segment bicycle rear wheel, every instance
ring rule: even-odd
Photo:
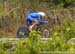
[[[20,27],[17,32],[17,37],[20,38],[24,38],[28,37],[30,32],[28,28],[26,27]]]

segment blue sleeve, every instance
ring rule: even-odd
[[[38,16],[38,20],[40,23],[41,19],[41,16],[39,14]]]

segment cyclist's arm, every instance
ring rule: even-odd
[[[47,21],[40,21],[40,24],[47,24],[49,22]]]
[[[47,21],[43,21],[41,20],[41,16],[39,14],[38,18],[39,24],[47,24],[49,22]]]
[[[39,14],[38,16],[37,19],[38,17],[38,22],[42,21],[41,20],[41,16]]]

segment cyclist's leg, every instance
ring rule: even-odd
[[[29,30],[31,31],[32,30],[35,25],[36,27],[36,24],[38,24],[35,20],[30,18],[29,20],[28,18],[28,21],[30,25],[29,26]]]
[[[41,30],[42,29],[42,25],[47,24],[49,22],[47,21],[40,21],[39,24],[37,24],[36,32],[39,28]]]

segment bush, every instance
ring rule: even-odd
[[[8,50],[12,48],[13,44],[12,45],[13,41],[0,42],[0,51],[1,49],[0,53],[7,53],[12,52],[14,54],[19,53],[17,54],[22,54],[20,53],[25,54],[40,54],[42,52],[48,52],[52,51],[50,52],[57,51],[67,51],[65,52],[70,51],[71,53],[71,49],[73,52],[75,48],[74,45],[72,48],[72,45],[68,43],[68,38],[67,40],[65,36],[63,36],[64,34],[63,35],[57,32],[55,32],[52,38],[53,39],[49,39],[45,41],[40,40],[40,34],[35,31],[33,31],[30,33],[30,37],[24,40],[20,40],[16,42],[15,41],[16,46],[17,47],[13,48],[17,50],[12,51]],[[67,35],[69,34],[64,33]],[[69,29],[68,28],[68,30],[69,30]],[[16,48],[17,48],[18,49],[16,49]]]

